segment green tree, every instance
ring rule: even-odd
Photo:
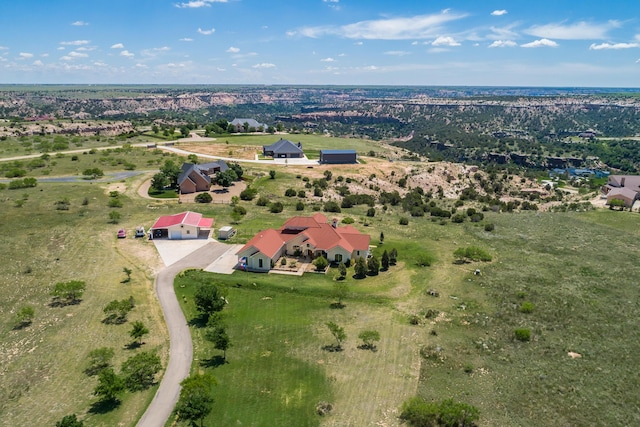
[[[103,311],[107,317],[103,321],[104,323],[111,324],[120,324],[126,322],[128,313],[135,307],[135,303],[132,296],[127,299],[119,300],[113,300],[104,307]]]
[[[35,315],[35,311],[33,307],[29,305],[25,305],[20,308],[17,312],[15,317],[14,326],[15,329],[19,329],[30,325],[32,322]]]
[[[343,300],[345,299],[348,293],[348,285],[343,281],[338,281],[333,284],[333,295],[336,301],[336,302],[332,304],[332,307],[337,308],[344,308]]]
[[[213,199],[211,195],[207,192],[203,192],[198,194],[197,194],[194,199],[195,202],[200,203],[211,203]]]
[[[223,172],[217,172],[213,180],[217,184],[223,187],[227,187],[231,186],[233,182],[237,180],[237,176],[234,170],[229,169]]]
[[[380,340],[380,335],[378,331],[374,330],[366,330],[361,332],[357,337],[363,341],[361,348],[375,350],[377,345],[374,343]]]
[[[134,321],[132,324],[132,328],[130,332],[129,333],[130,337],[138,342],[138,344],[142,344],[141,340],[143,336],[149,333],[149,329],[146,327],[142,321]]]
[[[56,427],[84,427],[84,425],[83,421],[77,419],[77,416],[74,414],[70,415],[68,415],[62,418],[60,421],[56,422]]]
[[[53,290],[51,293],[56,304],[66,305],[77,304],[82,296],[86,288],[85,282],[76,280],[65,282],[60,282],[55,285]]]
[[[327,259],[323,256],[321,256],[316,258],[313,262],[314,266],[315,266],[317,271],[323,271],[327,268],[328,264],[329,264]]]
[[[132,271],[130,268],[124,267],[123,268],[123,272],[125,273],[126,277],[123,281],[123,283],[127,283],[131,281],[131,277]]]
[[[162,192],[167,185],[168,187],[169,181],[167,177],[164,173],[160,172],[159,172],[155,174],[154,174],[151,181],[151,188],[157,192]]]
[[[381,232],[380,235],[379,240],[380,244],[383,244],[384,243],[384,239],[385,237],[383,232]]]
[[[346,265],[342,262],[340,262],[338,266],[339,272],[339,280],[344,280],[346,276],[347,272],[347,270]]]
[[[234,171],[236,175],[236,179],[237,181],[241,180],[244,173],[244,171],[241,165],[237,163],[229,163],[228,165],[229,169]]]
[[[154,384],[156,374],[160,371],[162,367],[159,356],[152,352],[141,352],[131,357],[124,362],[121,367],[121,371],[126,388],[131,391],[136,391],[143,390]]]
[[[173,160],[167,159],[164,163],[162,167],[160,167],[160,172],[167,178],[168,184],[171,188],[177,188],[177,181],[180,174],[181,170],[180,166],[176,164]]]
[[[104,176],[104,172],[101,169],[97,168],[89,168],[83,171],[83,175],[89,178],[90,179],[96,179],[100,177]]]
[[[109,223],[114,224],[118,224],[120,221],[122,216],[120,212],[116,211],[110,211],[109,214]]]
[[[220,324],[212,327],[208,327],[205,333],[205,339],[213,343],[215,349],[223,351],[223,359],[226,360],[226,353],[227,349],[231,346],[229,337],[224,326]]]
[[[182,380],[180,395],[174,410],[180,420],[184,420],[190,422],[192,426],[197,426],[198,421],[203,427],[204,418],[212,411],[214,401],[211,395],[211,387],[216,384],[215,379],[209,374],[194,374]]]
[[[385,271],[389,269],[390,262],[390,258],[388,253],[386,249],[383,252],[381,259],[381,262],[382,270]]]
[[[377,258],[378,257],[372,256],[370,257],[369,257],[367,261],[367,265],[368,273],[373,276],[378,275],[380,267],[380,263]]]
[[[119,402],[118,396],[125,390],[125,383],[123,379],[115,373],[112,368],[105,368],[98,375],[98,384],[94,390],[94,394],[100,397],[101,401]]]
[[[394,248],[392,248],[389,254],[389,261],[390,265],[396,265],[397,261],[397,250]]]
[[[275,179],[276,175],[276,171],[274,170],[270,170],[269,173],[270,179]]]
[[[107,347],[101,347],[93,350],[89,352],[88,357],[89,362],[87,367],[84,372],[89,376],[93,376],[99,374],[103,370],[110,367],[111,361],[114,356],[114,352],[113,348]]]
[[[197,309],[207,320],[211,314],[221,311],[224,307],[226,303],[226,300],[224,295],[216,285],[209,283],[211,284],[201,284],[197,289],[194,296],[194,301]]]
[[[346,333],[344,332],[344,328],[339,326],[333,322],[329,322],[325,324],[333,336],[337,343],[333,348],[337,351],[342,351],[342,343],[346,338]]]
[[[366,277],[367,269],[367,264],[363,257],[358,257],[355,262],[354,269],[356,279],[357,278],[362,278]]]

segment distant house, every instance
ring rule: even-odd
[[[267,146],[263,146],[263,155],[268,157],[279,158],[303,158],[304,156],[301,143],[299,141],[297,144],[285,139],[281,139],[273,144]]]
[[[236,132],[249,132],[249,128],[254,128],[257,132],[261,127],[263,130],[267,129],[268,125],[263,123],[260,123],[254,119],[244,118],[236,118],[227,124],[230,126],[233,126]]]
[[[167,238],[173,240],[187,239],[208,238],[209,233],[214,221],[214,218],[205,218],[199,213],[188,211],[179,214],[163,216],[159,217],[150,229],[150,235],[154,238]]]
[[[324,215],[318,213],[310,217],[295,216],[291,218],[279,229],[266,229],[255,235],[237,254],[240,263],[253,271],[269,271],[282,255],[294,255],[312,258],[323,256],[331,262],[343,262],[360,257],[366,258],[369,254],[370,236],[362,233],[350,225],[338,227],[337,220],[333,220],[330,225]]]
[[[640,176],[636,175],[609,175],[607,184],[602,187],[602,192],[607,196],[607,204],[609,204],[612,199],[618,199],[623,201],[626,207],[631,207],[636,200],[640,199]]]
[[[229,169],[227,164],[222,160],[201,164],[184,163],[182,166],[182,171],[178,178],[177,183],[181,194],[187,194],[202,191],[208,191],[211,186],[211,176],[218,172],[223,172]]]
[[[332,150],[320,150],[320,164],[350,164],[357,163],[357,155],[355,150],[339,150],[336,149]]]

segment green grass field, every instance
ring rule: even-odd
[[[639,422],[636,366],[639,362],[638,317],[639,230],[640,216],[635,213],[604,210],[582,213],[485,213],[485,222],[496,224],[493,232],[484,231],[483,223],[441,224],[428,217],[410,218],[407,226],[398,225],[401,208],[378,209],[374,218],[365,217],[366,206],[356,206],[334,216],[355,218],[357,228],[371,235],[376,257],[385,249],[397,248],[399,265],[365,280],[345,279],[349,290],[344,309],[332,309],[334,269],[326,275],[308,274],[303,277],[244,273],[209,276],[227,290],[229,305],[224,309],[232,345],[226,364],[218,365],[220,353],[202,339],[202,330],[192,326],[195,352],[193,372],[210,371],[219,383],[214,389],[215,404],[208,425],[398,425],[398,408],[404,400],[417,394],[435,400],[453,398],[479,407],[481,425],[633,425]],[[136,351],[157,349],[166,364],[167,336],[153,288],[153,273],[160,266],[152,243],[144,239],[115,239],[117,228],[149,227],[158,216],[190,209],[215,218],[217,227],[231,223],[232,206],[179,204],[174,200],[148,200],[137,197],[137,188],[151,173],[114,184],[125,187],[122,208],[108,208],[108,182],[40,183],[34,188],[0,191],[3,239],[0,249],[2,259],[0,301],[0,418],[3,425],[53,425],[66,414],[77,413],[88,426],[135,425],[155,390],[123,396],[121,405],[111,412],[92,411],[96,379],[83,374],[88,351],[105,345],[115,348],[115,367]],[[280,226],[288,216],[312,213],[313,198],[307,197],[304,212],[294,210],[299,197],[284,198],[286,188],[303,189],[302,176],[321,177],[321,171],[302,168],[279,169],[275,180],[268,179],[268,167],[248,167],[246,175],[259,194],[284,203],[284,212],[274,214],[252,202],[239,202],[249,212],[239,221],[233,243],[244,242],[261,229]],[[102,308],[111,300],[126,298],[132,294],[137,304],[128,319],[143,321],[151,331],[140,350],[127,350],[129,325],[104,325]],[[127,159],[142,169],[150,162],[174,157],[143,150],[79,155],[80,160],[51,155],[50,176],[74,174],[69,165],[87,160],[90,168],[102,155]],[[83,279],[88,287],[79,305],[51,307],[50,291],[56,282]],[[476,245],[493,255],[490,263],[454,264],[454,249]],[[347,335],[343,352],[330,353],[321,348],[333,342],[325,323],[329,320],[345,327]],[[175,288],[188,318],[194,318],[193,287],[186,281],[178,281]],[[365,329],[377,329],[381,336],[377,352],[359,349],[358,333]],[[27,304],[36,308],[33,324],[15,330],[13,326],[16,311]],[[322,400],[333,403],[333,411],[323,418],[315,413],[315,405]],[[529,343],[515,340],[516,328],[527,328],[532,332]],[[430,267],[419,267],[416,261],[426,252],[434,259]],[[132,282],[123,284],[123,266],[133,269]],[[109,211],[121,212],[120,224],[109,224]],[[69,210],[58,210],[56,202],[67,198]],[[104,168],[115,171],[122,166],[112,159]],[[325,137],[307,141],[302,144],[319,144]],[[439,291],[439,297],[427,295],[428,288]],[[377,242],[381,231],[385,234],[384,245]],[[420,320],[417,326],[409,322],[414,315]]]

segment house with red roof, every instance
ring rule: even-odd
[[[202,214],[194,212],[188,211],[179,214],[162,216],[158,218],[149,231],[152,238],[166,238],[174,240],[187,239],[208,238],[209,234],[214,222],[214,218],[204,218]]]
[[[324,215],[318,213],[310,217],[297,216],[291,218],[279,229],[267,229],[258,233],[237,252],[239,264],[253,271],[269,271],[281,257],[286,255],[307,257],[312,259],[323,255],[328,261],[338,263],[361,257],[366,258],[369,254],[370,236],[362,233],[350,225],[340,227],[335,219],[330,224]]]

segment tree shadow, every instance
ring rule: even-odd
[[[127,319],[126,317],[123,317],[115,315],[110,315],[106,317],[100,321],[105,324],[118,325],[126,323]]]
[[[333,344],[329,344],[331,345],[326,345],[322,347],[322,350],[330,352],[342,352],[343,350],[343,349],[341,345]]]
[[[66,300],[55,298],[48,304],[49,307],[54,308],[67,307],[65,306],[78,305],[83,300],[81,299]]]
[[[140,348],[144,343],[136,341],[125,345],[124,348],[128,350],[134,350]]]
[[[88,412],[92,414],[105,414],[114,410],[120,406],[120,401],[116,399],[110,399],[108,400],[100,400],[92,404],[89,409]]]
[[[330,304],[330,308],[333,309],[343,309],[347,306],[341,302],[334,302]]]
[[[356,280],[361,280],[367,277],[366,273],[364,276],[357,275],[355,274],[351,277]]]
[[[362,344],[356,347],[361,350],[369,350],[373,352],[378,352],[377,347],[376,345],[368,344]]]
[[[217,355],[207,359],[202,359],[200,362],[200,366],[208,368],[216,368],[225,364],[228,363],[226,359],[223,356]]]
[[[195,317],[194,317],[188,321],[188,325],[191,326],[198,328],[203,328],[207,326],[208,321],[208,317],[209,316],[203,315],[205,314]]]
[[[23,329],[31,325],[32,323],[32,321],[30,320],[28,321],[23,321],[18,323],[13,326],[12,330],[15,331]]]

